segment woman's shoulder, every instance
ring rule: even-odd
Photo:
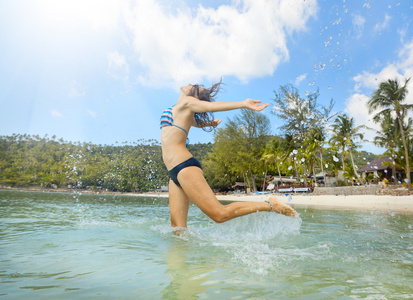
[[[175,106],[174,107],[178,110],[190,110],[191,106],[191,103],[198,100],[196,98],[189,96],[184,96],[179,98]]]

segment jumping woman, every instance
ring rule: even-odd
[[[200,85],[188,85],[180,88],[181,94],[176,105],[165,110],[162,115],[160,124],[161,134],[162,156],[170,177],[169,186],[169,202],[172,227],[187,227],[187,218],[190,200],[215,222],[221,223],[242,216],[260,211],[271,211],[285,215],[294,217],[296,214],[295,210],[273,197],[263,202],[236,202],[224,206],[219,202],[203,176],[201,164],[187,149],[188,134],[191,127],[206,128],[217,127],[222,121],[214,118],[213,112],[233,110],[243,108],[258,111],[264,110],[269,104],[263,104],[258,100],[248,99],[238,102],[214,102],[214,98],[220,90],[221,81],[208,89]]]

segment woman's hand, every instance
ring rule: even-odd
[[[221,123],[222,120],[216,119],[212,121],[210,126],[216,127],[217,126]]]
[[[194,119],[192,126],[200,128],[207,127],[211,127],[209,126],[216,127],[221,123],[221,120],[217,119],[214,120],[210,122],[201,122],[199,119],[198,122]]]
[[[258,104],[262,102],[263,101],[250,99],[249,98],[245,100],[244,101],[244,108],[245,108],[256,111],[261,111],[266,108],[269,104],[268,103],[264,104]]]

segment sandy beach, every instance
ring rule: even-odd
[[[324,209],[330,209],[372,211],[380,211],[386,213],[392,212],[399,214],[406,214],[413,215],[413,195],[407,196],[373,195],[328,195],[298,194],[280,194],[255,194],[247,195],[243,194],[233,195],[217,195],[217,199],[223,203],[237,201],[247,201],[260,202],[266,200],[271,196],[275,196],[283,202],[295,208]],[[143,194],[134,193],[100,192],[99,194],[120,195],[135,197],[152,197],[167,198],[169,193],[141,193]],[[89,191],[57,189],[51,189],[29,188],[24,189],[10,188],[3,188],[3,190],[27,190],[49,192],[64,192],[86,194],[98,194],[95,192]]]
[[[408,196],[370,195],[353,195],[349,196],[339,195],[323,195],[301,194],[289,194],[291,195],[278,194],[274,195],[268,194],[245,195],[241,194],[239,195],[217,195],[217,199],[223,203],[237,201],[249,201],[258,202],[263,201],[272,196],[276,196],[281,201],[295,208],[326,209],[330,209],[372,211],[380,211],[386,213],[392,212],[399,214],[406,214],[413,215],[413,195]],[[159,194],[133,194],[137,196],[146,196],[168,198],[168,193],[161,193]]]
[[[338,209],[355,210],[391,212],[402,214],[413,214],[413,196],[393,196],[363,195],[354,195],[350,196],[338,195],[306,195],[294,194],[290,197],[285,195],[275,195],[279,200],[296,208],[327,209]],[[272,196],[270,195],[256,195],[252,196],[242,196],[238,197],[234,196],[217,196],[218,199],[224,201],[262,201]]]

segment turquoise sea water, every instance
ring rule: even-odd
[[[174,236],[169,226],[168,204],[166,199],[136,197],[0,191],[0,298],[7,299],[290,299],[413,299],[413,216],[402,216],[386,212],[365,212],[298,210],[300,218],[296,220],[272,213],[258,213],[220,224],[213,223],[194,206],[190,207],[188,233],[182,237]]]

